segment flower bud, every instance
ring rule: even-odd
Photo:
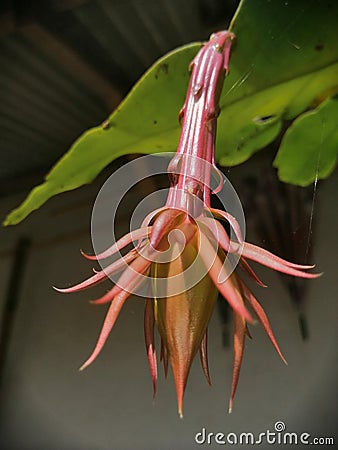
[[[217,297],[217,289],[207,273],[198,253],[198,235],[196,231],[194,235],[189,241],[179,256],[167,263],[153,263],[151,267],[151,274],[154,279],[153,290],[155,321],[168,355],[175,381],[178,401],[178,412],[182,417],[182,405],[184,392],[192,361],[200,347],[212,314]],[[168,287],[173,276],[176,280],[175,290],[181,293],[164,297],[162,292],[161,298],[157,298],[157,286],[156,279],[167,280]],[[194,272],[202,275],[201,279],[192,287],[185,289],[185,272],[194,262]]]

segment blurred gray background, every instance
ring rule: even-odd
[[[307,432],[313,436],[335,436],[337,419],[337,289],[336,260],[338,217],[336,202],[337,174],[309,189],[293,189],[283,196],[284,187],[267,188],[263,180],[276,177],[270,163],[275,149],[271,146],[240,167],[224,170],[242,199],[246,215],[248,240],[273,250],[279,245],[279,252],[302,263],[308,255],[325,275],[304,285],[288,284],[271,270],[257,269],[269,289],[254,288],[269,316],[277,338],[289,364],[284,367],[259,325],[250,328],[254,339],[247,342],[240,381],[232,415],[227,413],[232,367],[232,313],[217,306],[209,330],[209,358],[213,387],[208,386],[196,359],[191,371],[185,397],[183,421],[178,418],[174,385],[171,372],[165,382],[161,369],[156,400],[152,401],[152,388],[143,339],[143,299],[132,298],[126,304],[103,352],[94,364],[81,374],[77,370],[90,353],[96,340],[106,309],[87,303],[105,290],[106,286],[67,296],[55,292],[51,286],[67,286],[90,276],[92,264],[80,256],[79,249],[91,251],[90,219],[93,202],[106,178],[130,157],[118,160],[105,170],[92,185],[56,197],[18,226],[0,230],[0,275],[1,361],[0,448],[27,450],[192,449],[200,447],[216,448],[220,445],[197,445],[193,437],[205,427],[208,432],[262,432],[273,429],[278,419],[286,423],[286,431]],[[83,131],[102,122],[148,66],[164,53],[183,43],[207,39],[211,31],[226,27],[223,19],[232,15],[237,2],[214,0],[130,0],[118,1],[98,0],[22,1],[1,2],[0,11],[0,157],[0,203],[1,219],[22,201],[33,186],[40,183],[45,173]],[[129,215],[139,200],[157,186],[152,183],[125,199],[117,233],[121,235],[128,230]],[[275,223],[278,213],[291,227],[280,233]],[[312,244],[310,253],[307,245],[309,236]],[[271,201],[279,208],[268,207]]]

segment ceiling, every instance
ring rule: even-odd
[[[0,178],[0,189],[3,196],[8,188],[28,177],[41,177],[69,147],[83,131],[104,121],[143,72],[160,56],[178,46],[196,40],[206,40],[212,31],[226,27],[236,7],[237,0],[66,0],[36,1],[15,0],[1,2],[0,11]]]

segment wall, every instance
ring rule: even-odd
[[[0,295],[3,309],[16,246],[20,237],[27,237],[31,242],[23,272],[17,280],[19,295],[3,375],[1,407],[0,447],[6,449],[90,450],[127,449],[191,449],[200,447],[194,442],[194,435],[205,427],[208,432],[262,432],[274,429],[274,423],[279,420],[285,422],[287,431],[307,432],[314,436],[334,436],[337,409],[336,384],[338,372],[336,345],[337,339],[337,297],[336,258],[338,221],[335,201],[337,173],[328,180],[319,183],[315,203],[314,215],[316,230],[313,260],[324,274],[319,280],[309,281],[305,309],[310,336],[305,342],[301,339],[296,314],[280,278],[269,270],[258,270],[270,288],[254,288],[268,313],[276,335],[289,365],[282,364],[260,326],[251,327],[254,340],[248,340],[233,413],[228,415],[227,406],[231,382],[232,348],[222,346],[222,324],[216,310],[209,328],[209,358],[213,387],[209,387],[205,381],[197,359],[192,368],[185,397],[183,420],[178,419],[173,381],[170,372],[166,382],[161,369],[157,397],[153,402],[151,381],[143,341],[143,300],[134,298],[127,302],[104,350],[95,363],[82,373],[77,370],[92,350],[104,316],[105,306],[93,306],[87,303],[105,290],[101,286],[74,295],[61,295],[50,286],[66,286],[81,280],[90,274],[92,264],[81,257],[78,249],[90,250],[90,216],[92,204],[103,178],[92,185],[55,198],[19,226],[0,230]],[[0,208],[3,213],[16,206],[24,196],[22,194],[1,198]],[[238,174],[235,185],[239,192],[243,175],[240,169],[229,174]],[[255,240],[253,232],[249,230],[250,240]],[[221,447],[215,443],[207,448]],[[262,448],[271,447],[263,443]]]

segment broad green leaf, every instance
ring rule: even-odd
[[[225,84],[221,104],[222,112],[219,119],[217,147],[217,159],[223,165],[235,165],[248,159],[252,153],[270,143],[279,133],[283,120],[292,119],[316,102],[338,90],[338,27],[336,26],[338,14],[338,2],[327,0],[304,0],[290,1],[248,0],[243,1],[232,22],[232,29],[237,37],[237,45],[233,51],[230,67],[231,73]]]
[[[179,136],[178,110],[184,101],[186,88],[189,81],[188,65],[201,47],[201,44],[192,44],[168,54],[153,65],[135,86],[126,98],[105,122],[101,126],[91,129],[83,134],[53,168],[47,176],[44,183],[34,188],[20,207],[11,212],[5,220],[4,225],[13,225],[18,223],[56,194],[73,189],[93,181],[100,172],[116,158],[129,153],[146,153],[175,151]]]
[[[336,97],[323,102],[317,109],[303,114],[295,120],[293,124],[289,127],[284,136],[276,158],[273,165],[278,168],[279,177],[282,181],[295,183],[296,179],[298,185],[305,186],[315,179],[319,179],[327,177],[332,171],[336,165],[338,153],[338,98]]]
[[[217,138],[217,160],[225,165],[239,164],[272,141],[279,133],[284,120],[293,118],[338,91],[338,2],[331,0],[242,0],[230,27],[237,37],[230,63],[230,74],[225,82],[222,96]],[[78,187],[93,180],[102,169],[117,157],[127,153],[146,153],[176,150],[180,129],[177,119],[177,114],[183,103],[189,78],[188,65],[200,48],[200,44],[191,44],[169,54],[152,66],[103,126],[88,131],[76,141],[70,150],[54,167],[47,177],[45,183],[34,189],[24,203],[9,215],[4,224],[16,224],[54,195]],[[306,155],[302,146],[297,153]],[[294,179],[290,179],[294,183],[298,182]]]

